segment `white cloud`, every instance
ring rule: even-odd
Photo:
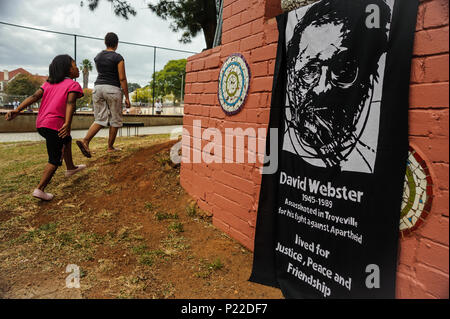
[[[115,16],[110,4],[105,0],[101,0],[98,8],[94,12],[90,11],[85,3],[83,7],[79,6],[80,0],[36,0],[32,1],[20,0],[0,0],[0,21],[47,29],[56,31],[102,38],[108,32],[115,32],[119,37],[120,41],[133,42],[190,51],[199,52],[205,47],[204,38],[201,33],[189,44],[182,44],[177,40],[182,36],[172,32],[169,28],[170,21],[164,21],[147,9],[146,2],[155,3],[155,0],[128,0],[137,11],[137,16],[132,17],[128,20]],[[74,57],[74,40],[72,36],[58,35],[42,32],[17,28],[0,24],[0,70],[23,67],[33,73],[47,74],[49,64],[55,55],[62,54],[69,54]],[[153,49],[151,48],[120,44],[117,52],[124,56],[128,80],[144,85],[150,81],[153,70]],[[77,63],[87,58],[93,62],[94,56],[104,48],[103,41],[81,38],[77,37]],[[156,70],[161,69],[167,61],[173,59],[186,58],[192,54],[172,52],[158,49],[156,53]],[[90,77],[90,87],[92,87],[97,75],[94,67]]]

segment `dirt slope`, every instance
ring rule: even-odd
[[[122,152],[100,156],[89,162],[87,170],[70,180],[56,179],[55,200],[49,203],[35,202],[34,206],[18,208],[13,212],[4,210],[0,214],[2,241],[0,245],[0,297],[7,298],[282,298],[280,291],[248,282],[252,261],[252,253],[214,227],[207,216],[193,205],[192,201],[179,184],[179,169],[169,165],[169,151],[173,141],[146,147],[139,147]],[[66,288],[67,264],[75,264],[81,268],[80,288]]]

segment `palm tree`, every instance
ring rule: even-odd
[[[83,89],[89,88],[88,87],[89,71],[92,71],[93,67],[92,68],[92,64],[89,59],[84,59],[81,64],[80,67],[83,73]]]

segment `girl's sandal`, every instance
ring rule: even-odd
[[[76,168],[72,170],[66,170],[65,175],[65,177],[69,177],[73,175],[86,168],[86,165],[82,164],[81,164],[77,166],[76,167]]]
[[[46,193],[42,191],[39,189],[35,189],[33,192],[32,196],[39,199],[46,201],[49,201],[53,199],[54,195],[50,193]]]
[[[114,152],[119,152],[123,150],[120,148],[114,148],[112,149],[107,149],[107,152],[111,153]]]

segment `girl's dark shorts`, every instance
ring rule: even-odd
[[[48,155],[49,158],[48,163],[52,164],[56,166],[62,166],[62,150],[64,145],[71,143],[72,139],[70,135],[64,138],[60,138],[58,135],[58,131],[48,128],[42,127],[37,129],[39,134],[46,139],[46,143]]]

